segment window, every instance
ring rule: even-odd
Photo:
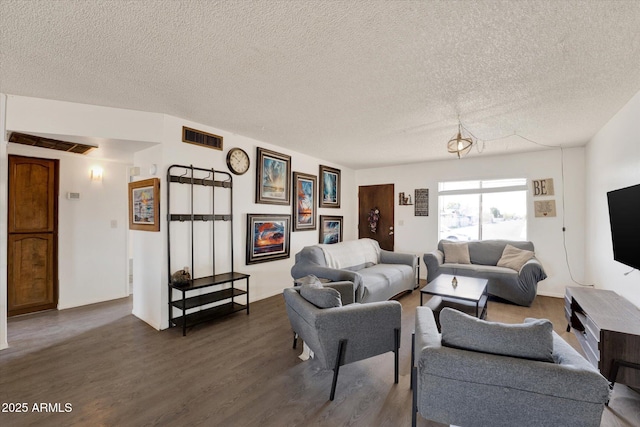
[[[502,239],[517,240],[526,240],[527,210],[527,183],[525,178],[514,179],[439,182],[439,239],[458,240],[462,241],[471,240]]]

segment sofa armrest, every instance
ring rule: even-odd
[[[342,281],[338,282],[333,282],[327,283],[322,286],[337,289],[341,296],[342,305],[346,305],[351,304],[355,302],[355,288],[353,282],[349,281]]]
[[[427,271],[427,282],[430,282],[437,277],[440,273],[439,269],[444,262],[444,254],[441,250],[437,250],[432,252],[423,254],[423,258]]]
[[[361,278],[356,272],[343,269],[336,269],[305,262],[295,264],[292,268],[292,276],[294,280],[309,275],[313,275],[319,278],[327,279],[333,282],[344,281],[351,281],[354,285],[356,290],[360,284]]]
[[[441,335],[438,330],[433,311],[427,307],[420,306],[416,308],[415,323],[415,344],[414,348],[415,354],[415,361],[419,360],[419,356],[423,348],[428,347],[437,348],[441,347]]]
[[[380,262],[383,264],[403,264],[411,266],[415,269],[417,265],[417,258],[414,254],[400,253],[384,250],[380,250]]]
[[[345,364],[394,350],[395,338],[394,328],[400,330],[401,326],[402,306],[398,301],[387,301],[362,304],[352,304],[335,308],[321,310],[316,313],[315,325],[320,343],[326,356],[326,368],[333,369],[340,339],[347,341],[343,364]]]
[[[542,265],[536,258],[532,258],[523,265],[518,273],[519,277],[527,281],[531,281],[536,283],[547,278],[547,276]]]

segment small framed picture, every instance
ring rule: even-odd
[[[341,242],[343,238],[343,216],[334,216],[320,215],[320,222],[319,243],[326,244],[331,244]]]
[[[319,196],[319,207],[326,208],[340,208],[341,178],[341,171],[331,167],[320,165],[319,170],[320,189]]]
[[[160,231],[159,187],[160,183],[159,178],[153,178],[134,182],[128,183],[129,215],[129,229],[133,230],[150,231],[155,232]]]
[[[271,214],[247,214],[247,241],[246,264],[252,264],[276,260],[289,258],[290,252],[290,229],[291,215]]]
[[[293,177],[293,231],[316,230],[316,186],[317,180],[316,176],[297,172],[293,172]]]
[[[290,201],[291,187],[291,157],[280,153],[258,147],[257,150],[256,197],[256,203],[289,205]]]

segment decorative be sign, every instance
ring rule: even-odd
[[[554,187],[552,178],[546,178],[548,179],[532,180],[533,194],[534,197],[541,196],[550,196],[554,195]]]

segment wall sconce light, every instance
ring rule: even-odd
[[[96,166],[91,169],[91,180],[94,181],[102,181],[103,175],[103,169],[100,167]]]

